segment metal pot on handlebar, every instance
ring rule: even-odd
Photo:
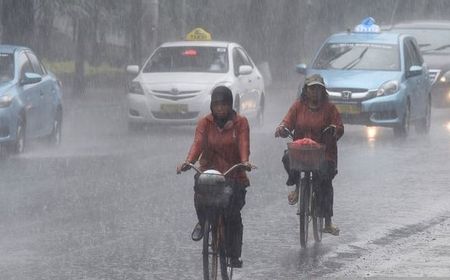
[[[197,180],[197,184],[202,185],[211,185],[209,186],[221,185],[225,184],[225,177],[223,174],[216,170],[207,170],[202,173],[199,176]]]
[[[215,170],[208,170],[203,172],[198,176],[196,185],[195,185],[194,189],[196,193],[198,204],[204,206],[209,207],[224,208],[228,207],[233,192],[232,187],[226,184],[225,176],[221,173]]]

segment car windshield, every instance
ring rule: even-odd
[[[228,53],[226,47],[208,47],[188,46],[186,47],[163,47],[158,49],[145,66],[143,70],[144,73],[153,72],[198,72],[221,73],[228,72]]]
[[[327,43],[321,50],[312,67],[318,69],[355,70],[369,70],[392,71],[398,71],[400,67],[398,46],[389,44],[356,43]]]
[[[435,53],[450,54],[450,29],[393,29],[393,31],[398,32],[409,34],[414,36],[416,39],[422,52],[425,53]]]
[[[14,64],[13,55],[11,54],[4,53],[0,53],[0,83],[4,83],[13,80],[14,76]]]

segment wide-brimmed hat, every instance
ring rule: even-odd
[[[304,82],[306,86],[320,85],[324,87],[324,88],[326,87],[325,84],[323,77],[319,74],[314,74],[305,78],[305,82]]]

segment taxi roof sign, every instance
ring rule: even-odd
[[[376,24],[374,19],[372,17],[368,17],[364,19],[363,19],[361,23],[354,28],[354,32],[363,33],[380,33],[381,29],[380,29],[379,25]]]
[[[189,41],[207,41],[212,40],[211,34],[202,28],[198,28],[200,27],[193,29],[192,31],[187,34],[185,39]]]

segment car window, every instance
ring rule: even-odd
[[[415,63],[418,63],[415,65],[423,65],[424,61],[419,49],[415,41],[411,40],[411,45],[412,49],[415,59]]]
[[[422,62],[419,54],[414,47],[413,43],[410,39],[406,39],[404,44],[405,58],[405,69],[408,70],[409,70],[411,66],[416,65],[421,66],[422,64]]]
[[[186,47],[167,47],[159,48],[143,68],[143,73],[156,72],[199,72],[224,73],[228,71],[228,53],[226,47],[205,47],[190,46]]]
[[[5,53],[0,53],[0,83],[4,83],[10,81],[14,79],[14,58],[13,54]]]
[[[44,72],[41,66],[41,64],[37,58],[33,53],[29,52],[26,53],[26,54],[30,60],[32,64],[33,70],[34,68],[34,73],[41,74],[39,75],[44,75]]]
[[[239,74],[239,67],[242,65],[248,65],[253,67],[252,64],[245,53],[240,49],[239,48],[235,48],[233,51],[234,70],[234,73],[237,77]]]
[[[23,78],[24,74],[28,72],[34,73],[34,68],[33,70],[32,64],[28,57],[23,52],[19,54],[18,59],[18,63],[20,71],[20,77]]]
[[[398,71],[400,67],[398,46],[391,44],[358,43],[357,43],[328,43],[322,48],[313,64],[313,68],[319,69],[354,70],[370,70],[393,71]]]

